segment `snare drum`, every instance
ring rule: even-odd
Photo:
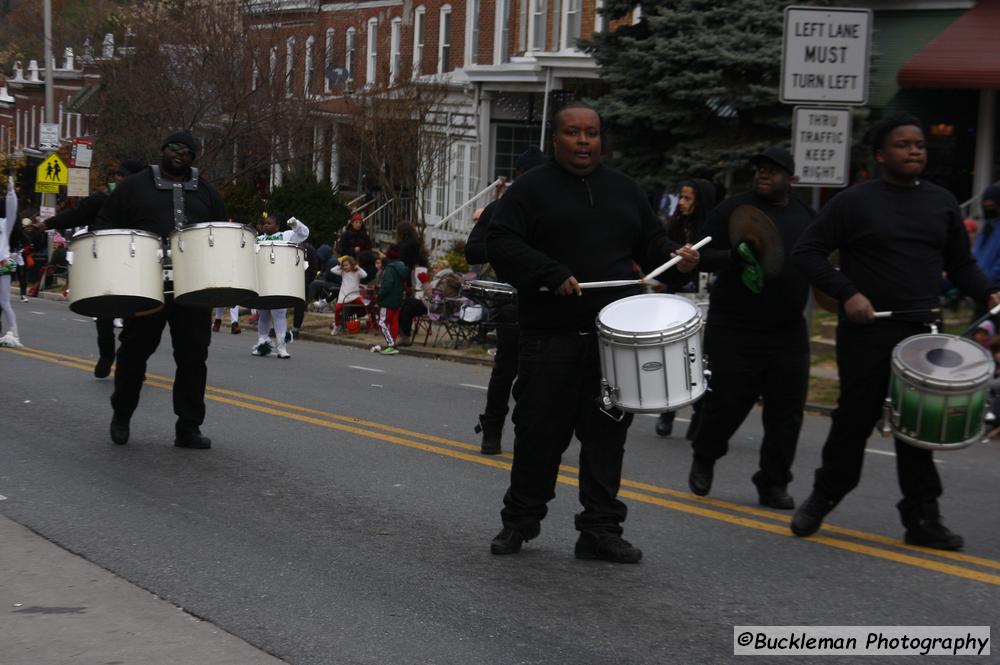
[[[247,303],[250,307],[260,309],[276,309],[294,307],[305,303],[305,276],[306,262],[304,249],[299,245],[281,241],[263,241],[257,244],[256,265],[258,295]]]
[[[469,299],[486,305],[490,307],[495,307],[515,302],[517,297],[516,290],[509,284],[484,280],[472,280],[463,284],[462,295]]]
[[[978,344],[966,338],[942,334],[920,334],[905,339],[894,348],[891,361],[892,373],[887,401],[888,421],[895,436],[909,444],[931,450],[950,450],[966,447],[981,439],[985,431],[984,418],[987,411],[988,384],[993,374],[994,361],[989,352]]]
[[[174,232],[170,237],[170,249],[173,266],[174,298],[179,305],[203,307],[221,307],[246,302],[257,295],[256,245],[254,232],[242,224],[223,222],[210,222],[186,226]]]
[[[679,408],[697,401],[707,388],[701,346],[702,315],[698,307],[686,298],[665,294],[643,294],[624,298],[608,305],[600,311],[596,323],[603,375],[602,385],[606,406],[614,406],[621,410],[636,413],[659,413]]]
[[[94,231],[78,235],[71,239],[68,253],[70,292],[70,309],[80,315],[91,317],[130,317],[141,311],[160,306],[164,300],[161,238],[157,235],[139,230],[121,229]]]

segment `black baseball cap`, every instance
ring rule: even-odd
[[[770,162],[782,168],[790,175],[794,175],[795,171],[794,160],[791,154],[785,149],[778,147],[771,147],[758,154],[751,157],[750,162],[752,166],[756,167],[762,162]]]

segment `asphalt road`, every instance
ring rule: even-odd
[[[685,489],[691,454],[683,438],[659,439],[648,416],[635,419],[626,451],[623,495],[630,508],[625,535],[646,552],[637,567],[574,560],[576,446],[571,447],[542,534],[518,556],[493,557],[487,545],[496,531],[511,457],[481,457],[472,428],[485,396],[488,368],[401,356],[388,357],[336,345],[297,341],[290,361],[250,357],[251,335],[215,334],[210,352],[208,416],[204,430],[215,442],[209,452],[174,448],[169,334],[153,357],[128,446],[113,446],[108,439],[110,380],[98,381],[91,374],[96,348],[94,325],[60,303],[34,300],[17,308],[24,350],[0,350],[0,410],[4,413],[0,452],[0,512],[99,565],[294,665],[341,663],[576,663],[731,663],[734,625],[996,625],[1000,596],[999,445],[993,442],[938,457],[947,495],[941,504],[948,525],[967,538],[964,553],[940,553],[904,546],[894,503],[899,499],[890,441],[872,438],[862,485],[840,505],[818,537],[797,540],[787,531],[788,513],[760,508],[751,482],[760,436],[759,416],[753,413],[718,466],[712,496],[699,500]],[[807,495],[828,420],[808,416],[790,489],[799,501]],[[507,427],[503,448],[510,451],[512,432]]]

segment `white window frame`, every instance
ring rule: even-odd
[[[582,0],[562,0],[562,8],[560,20],[561,24],[560,50],[567,50],[575,48],[575,44],[571,43],[571,39],[575,42],[582,34]],[[570,20],[570,14],[575,14],[575,20],[577,28],[577,34],[571,38],[569,34]]]
[[[286,41],[285,93],[285,97],[292,97],[293,93],[294,63],[294,52],[296,40],[294,36],[289,36]]]
[[[437,73],[442,74],[449,70],[447,69],[450,58],[453,36],[453,27],[451,24],[451,18],[452,10],[451,5],[446,4],[440,8],[439,15],[438,52]],[[445,29],[446,21],[448,24],[448,42],[445,41]]]
[[[348,84],[353,83],[355,77],[354,62],[356,51],[356,29],[352,27],[347,29],[345,40],[345,70],[347,73]]]
[[[259,87],[260,73],[260,66],[259,62],[261,55],[260,49],[253,49],[252,77],[251,86],[252,91],[256,91]]]
[[[309,35],[306,40],[305,47],[304,75],[303,92],[305,98],[312,97],[312,85],[315,74],[314,49],[315,43],[315,36]]]
[[[562,42],[562,3],[566,0],[550,0],[549,12],[551,16],[552,29],[551,42],[552,51],[560,51]]]
[[[402,20],[399,16],[391,21],[390,42],[389,81],[389,85],[394,85],[398,79],[401,66],[401,32]]]
[[[528,27],[528,51],[544,52],[546,48],[548,0],[531,0],[530,5]]]
[[[501,64],[510,61],[509,36],[509,32],[511,0],[496,0],[495,6],[494,59],[494,64]]]
[[[412,78],[420,76],[426,31],[426,8],[422,5],[415,9],[414,13],[413,30],[413,49]]]
[[[328,74],[334,62],[334,42],[335,32],[333,28],[328,28],[325,32],[325,44],[324,63],[323,76],[325,93],[330,93],[332,90]]]
[[[366,62],[366,74],[365,87],[371,87],[375,85],[377,74],[377,62],[378,20],[375,16],[367,20],[366,33],[367,37],[366,41],[367,45]]]
[[[269,83],[273,90],[278,63],[278,46],[271,46],[269,50]]]
[[[465,50],[464,59],[464,64],[467,66],[478,64],[478,54],[480,31],[480,21],[482,4],[482,0],[466,0]]]

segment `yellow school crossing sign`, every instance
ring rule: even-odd
[[[68,184],[68,170],[65,164],[56,153],[53,153],[47,158],[37,167],[35,191],[41,193],[58,193],[60,186],[64,186]]]

